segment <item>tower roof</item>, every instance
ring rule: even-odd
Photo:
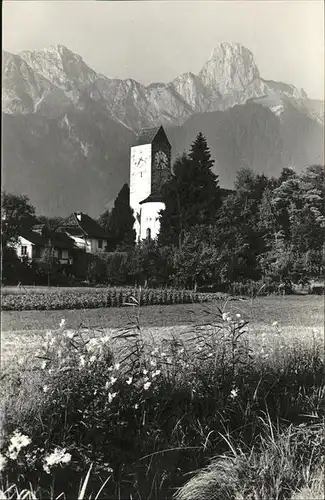
[[[150,194],[148,197],[138,203],[141,205],[145,203],[156,202],[164,202],[163,199],[162,195],[159,193],[153,193],[155,194]]]
[[[165,140],[169,143],[168,139],[162,126],[156,126],[158,127],[149,128],[145,128],[141,129],[137,137],[137,145],[141,145],[150,144],[153,142],[157,135],[163,136]]]

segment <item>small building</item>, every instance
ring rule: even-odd
[[[87,253],[94,253],[104,251],[106,251],[109,239],[109,237],[102,227],[93,219],[89,216],[81,212],[73,212],[60,226],[60,231],[64,232],[70,238],[74,241],[74,243],[78,248],[83,250]]]
[[[50,244],[53,250],[53,257],[62,265],[72,264],[73,262],[75,246],[74,241],[65,234],[55,233],[49,233],[45,234],[38,226],[36,230],[21,230],[17,243],[13,244],[12,246],[15,250],[18,257],[22,260],[33,261],[37,262],[41,260],[42,254],[49,245]]]

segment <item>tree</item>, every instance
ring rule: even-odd
[[[119,193],[115,201],[111,212],[106,211],[99,217],[99,223],[110,236],[110,251],[117,250],[122,251],[134,246],[136,236],[136,232],[133,228],[135,219],[134,220],[133,211],[129,205],[130,192],[128,184],[124,184]]]
[[[261,242],[256,224],[254,212],[255,210],[255,200],[237,193],[227,197],[218,212],[214,231],[215,237],[214,243],[219,252],[220,270],[220,275],[222,282],[227,283],[238,280],[242,281],[248,278],[253,279],[259,279],[259,269],[257,263],[256,258],[260,251]]]
[[[181,248],[174,247],[171,251],[173,262],[173,270],[171,274],[171,281],[176,287],[190,288],[194,289],[212,279],[216,282],[220,280],[216,273],[218,266],[219,257],[214,246],[210,241],[210,228],[206,226],[194,226],[191,230],[184,233],[183,243]]]
[[[54,217],[38,216],[37,219],[37,223],[39,224],[43,224],[46,233],[52,233],[57,231],[60,227],[64,223],[65,219],[61,217]]]
[[[217,210],[221,202],[220,190],[218,182],[218,178],[211,170],[214,162],[212,159],[204,136],[200,133],[196,138],[191,147],[189,155],[184,154],[176,160],[171,178],[163,187],[162,191],[165,208],[161,215],[161,223],[159,239],[160,244],[165,245],[176,245],[181,246],[184,235],[184,232],[196,225],[208,225],[213,223]]]
[[[1,202],[2,234],[2,243],[4,247],[11,243],[17,242],[21,229],[30,229],[34,225],[36,221],[35,208],[31,205],[27,196],[23,195],[16,195],[2,191]]]
[[[51,240],[50,238],[48,243],[44,249],[41,254],[40,261],[41,268],[45,268],[44,269],[47,274],[48,280],[48,286],[50,286],[51,282],[51,276],[55,270],[58,262],[58,260],[55,256],[55,253],[53,245]]]

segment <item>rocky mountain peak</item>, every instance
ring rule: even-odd
[[[57,45],[48,47],[39,51],[32,50],[24,51],[19,54],[33,70],[40,74],[47,79],[53,84],[64,89],[71,90],[71,84],[78,83],[78,86],[91,83],[97,76],[96,72],[86,65],[81,56],[72,52],[63,45]]]
[[[220,42],[213,50],[210,57],[204,65],[199,75],[203,84],[215,92],[222,94],[228,94],[233,92],[244,91],[250,87],[254,87],[254,91],[259,91],[259,84],[260,74],[251,51],[245,47],[237,43]]]

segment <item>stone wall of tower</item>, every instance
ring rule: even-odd
[[[165,209],[165,204],[162,202],[150,202],[141,204],[141,214],[140,233],[139,235],[141,240],[148,238],[148,230],[150,230],[150,235],[151,239],[156,239],[159,233],[160,227],[159,212]]]
[[[137,241],[140,234],[140,218],[141,206],[139,203],[151,194],[151,176],[152,154],[152,145],[150,144],[145,145],[135,146],[131,148],[130,169],[130,205],[134,212],[134,216],[136,220],[134,228],[137,234]]]

